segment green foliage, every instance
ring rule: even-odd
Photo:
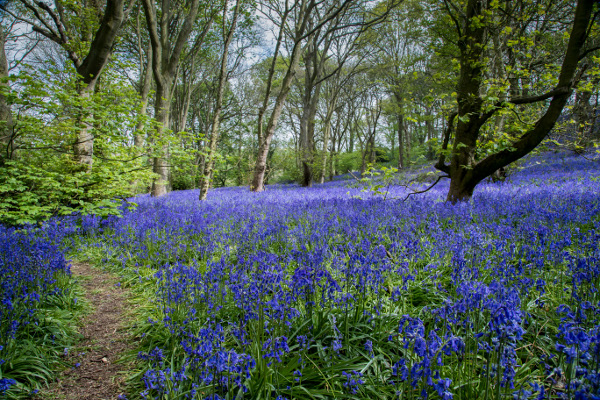
[[[38,222],[56,215],[67,215],[73,213],[108,215],[118,214],[121,202],[116,199],[132,195],[133,182],[148,182],[151,175],[145,161],[143,150],[131,146],[133,132],[137,121],[137,95],[119,81],[106,85],[99,84],[97,92],[88,96],[83,96],[78,93],[74,70],[46,72],[26,73],[11,77],[13,87],[4,93],[12,107],[14,116],[13,139],[9,161],[0,166],[0,223],[15,225]],[[84,122],[89,126],[94,139],[94,164],[90,170],[76,162],[73,156],[73,146]],[[65,76],[71,77],[69,81],[64,81]]]
[[[0,366],[0,378],[14,379],[18,383],[6,394],[8,399],[31,399],[33,394],[43,390],[55,377],[57,372],[68,366],[66,358],[70,347],[82,338],[78,331],[78,324],[83,315],[89,311],[87,302],[81,300],[82,292],[79,286],[72,277],[62,274],[56,277],[56,287],[62,289],[56,294],[45,296],[37,308],[35,316],[36,323],[31,323],[21,330],[3,351],[2,356],[8,361]]]
[[[355,171],[360,169],[361,163],[361,155],[360,151],[356,151],[351,153],[343,153],[337,156],[337,167],[338,171],[342,174],[346,173],[350,171]]]
[[[109,182],[113,182],[114,174],[112,170],[108,169],[97,172],[91,177],[71,160],[67,158],[57,171],[18,161],[7,162],[5,166],[0,168],[0,221],[5,224],[16,225],[38,222],[56,215],[69,215],[76,210],[84,214],[113,215],[118,214],[118,208],[122,202],[106,198],[106,189],[113,193],[121,193],[117,188],[111,188]]]
[[[381,169],[377,170],[373,164],[368,164],[366,169],[360,181],[361,191],[370,193],[377,196],[382,196],[385,200],[388,195],[389,187],[394,184],[398,184],[399,180],[398,169],[393,167],[382,167]]]
[[[298,164],[298,158],[295,149],[291,148],[286,148],[274,152],[271,161],[271,168],[275,169],[273,178],[277,182],[289,183],[294,182],[299,182],[302,177],[302,171]]]

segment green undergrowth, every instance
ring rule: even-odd
[[[69,367],[67,356],[70,348],[75,345],[82,337],[78,331],[85,315],[89,312],[90,308],[84,297],[80,286],[75,277],[62,275],[57,278],[57,287],[66,288],[60,292],[46,296],[42,299],[36,309],[35,317],[32,322],[21,328],[13,339],[9,341],[3,352],[6,361],[0,368],[0,378],[13,379],[17,382],[5,395],[7,399],[46,398],[43,394],[57,377],[62,370]]]

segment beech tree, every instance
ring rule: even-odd
[[[222,32],[223,46],[218,81],[217,91],[213,115],[211,131],[204,168],[201,176],[199,200],[205,200],[209,188],[211,176],[213,172],[215,155],[217,143],[219,136],[219,127],[223,103],[223,98],[226,84],[228,77],[228,62],[229,48],[235,32],[240,10],[242,0],[237,0],[234,4],[231,19],[228,27],[227,16],[229,12],[228,5],[228,1],[226,0],[223,11]]]
[[[584,67],[579,64],[586,52],[586,40],[592,30],[594,5],[594,0],[578,0],[575,8],[567,46],[562,62],[557,82],[554,88],[545,93],[534,95],[508,97],[504,100],[489,104],[490,98],[485,98],[484,77],[488,66],[484,59],[491,19],[501,6],[500,2],[489,2],[482,0],[468,0],[462,10],[455,4],[447,7],[459,37],[458,45],[460,52],[460,69],[456,93],[457,111],[451,114],[445,134],[441,154],[435,166],[450,178],[450,188],[446,199],[453,203],[470,199],[477,184],[498,170],[521,158],[529,153],[544,140],[555,125],[570,97]],[[482,128],[500,110],[511,107],[538,103],[547,102],[545,110],[533,125],[521,134],[515,136],[511,142],[498,151],[479,157],[480,143]],[[450,137],[453,141],[451,152],[447,152]],[[448,156],[449,164],[445,163]]]
[[[93,91],[109,59],[116,39],[120,29],[127,15],[131,9],[131,3],[126,10],[124,0],[107,0],[103,10],[99,3],[87,4],[78,4],[66,3],[61,0],[55,0],[53,4],[48,4],[42,1],[32,2],[28,0],[19,0],[22,7],[14,11],[7,7],[5,11],[18,21],[28,24],[36,32],[56,43],[64,50],[76,69],[79,81],[78,92],[83,99],[88,98]],[[80,111],[79,121],[80,127],[77,139],[73,145],[73,149],[76,160],[90,170],[93,164],[94,146],[94,138],[91,127],[87,120],[87,113],[85,109]],[[86,23],[80,23],[83,15]]]
[[[184,51],[192,34],[196,33],[192,49],[201,47],[204,42],[214,20],[216,10],[208,5],[202,16],[201,21],[197,21],[201,4],[200,0],[189,0],[182,5],[183,9],[177,10],[177,5],[169,0],[162,1],[159,13],[154,0],[142,0],[152,47],[152,62],[153,74],[156,86],[154,113],[156,125],[152,139],[157,148],[153,159],[153,170],[157,177],[153,182],[151,192],[152,196],[161,196],[167,194],[169,182],[169,166],[168,145],[164,141],[163,135],[170,127],[172,92],[172,87]]]

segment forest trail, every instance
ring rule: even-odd
[[[72,274],[78,279],[84,291],[84,296],[93,309],[92,313],[86,315],[80,332],[84,338],[73,348],[69,350],[68,359],[73,367],[61,374],[57,383],[44,393],[44,399],[69,400],[113,400],[124,394],[126,365],[116,362],[131,346],[132,341],[124,327],[126,304],[126,292],[117,284],[118,280],[114,275],[85,263],[74,262],[71,267]]]

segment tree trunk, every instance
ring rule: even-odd
[[[280,91],[276,99],[274,107],[270,117],[264,134],[262,140],[259,144],[258,152],[251,186],[251,191],[259,192],[265,190],[264,183],[267,159],[269,148],[280,118],[288,94],[299,63],[301,52],[301,46],[299,41],[294,44],[290,59],[290,63],[285,76],[282,82]]]
[[[90,83],[79,88],[78,92],[80,99],[83,104],[78,116],[78,121],[79,129],[76,140],[73,146],[75,161],[84,167],[89,172],[92,170],[93,162],[94,138],[93,132],[93,125],[86,120],[89,116],[89,113],[86,109],[86,103],[94,93],[95,87],[97,81],[93,79]]]
[[[575,104],[573,108],[573,113],[575,124],[575,129],[577,133],[576,140],[585,140],[585,134],[587,126],[593,121],[593,109],[590,102],[592,95],[592,91],[579,91],[576,93]],[[594,87],[598,85],[598,80],[594,78]]]
[[[400,112],[397,116],[397,121],[398,143],[398,153],[399,157],[398,164],[398,168],[399,170],[403,169],[405,164],[404,159],[404,134],[403,130],[404,126],[403,116]]]
[[[324,122],[324,132],[322,152],[321,163],[321,170],[319,182],[322,184],[324,183],[327,170],[328,152],[329,140],[331,132],[331,120],[333,113],[333,106],[331,106],[326,115]]]
[[[302,182],[302,187],[311,187],[313,179],[314,145],[314,140],[315,120],[318,102],[319,101],[321,84],[319,82],[314,89],[314,93],[312,84],[306,88],[307,92],[305,96],[303,111],[300,122],[300,148],[302,156],[303,177]]]
[[[405,165],[409,165],[410,163],[410,153],[411,149],[412,131],[413,130],[409,128],[413,125],[405,120],[404,123],[404,127],[405,149],[406,149],[405,154]]]
[[[578,0],[574,20],[556,88],[546,95],[512,99],[507,100],[515,104],[529,104],[551,98],[549,106],[533,127],[513,143],[512,148],[499,151],[476,163],[474,157],[481,127],[497,110],[481,114],[482,102],[480,90],[483,73],[481,60],[484,48],[483,43],[486,25],[472,23],[483,16],[483,0],[469,0],[464,27],[465,32],[461,47],[460,74],[457,93],[458,111],[458,119],[450,166],[436,164],[437,168],[449,174],[451,181],[447,200],[453,203],[470,199],[477,184],[497,170],[521,158],[533,150],[548,134],[554,126],[572,92],[573,81],[578,67],[579,57],[587,36],[587,30],[593,9],[593,0]]]
[[[153,136],[153,141],[155,145],[157,141],[164,137],[165,131],[168,129],[170,121],[170,114],[171,96],[170,92],[171,84],[171,80],[166,80],[164,85],[160,84],[157,85],[155,104],[155,112],[156,128]],[[168,145],[159,142],[160,150],[159,154],[155,155],[153,159],[153,172],[159,176],[153,180],[151,194],[154,197],[166,195],[168,191],[169,181],[169,166]]]
[[[4,164],[5,160],[10,160],[12,156],[13,125],[11,109],[2,91],[10,89],[8,83],[2,81],[0,84],[0,136],[0,167]],[[5,50],[5,35],[4,28],[0,25],[0,80],[4,79],[8,77],[8,65]]]
[[[238,13],[241,0],[237,0],[230,28],[225,39],[221,63],[215,109],[212,124],[210,143],[208,149],[207,159],[203,173],[201,177],[199,200],[205,200],[207,195],[213,173],[214,165],[214,158],[216,151],[217,143],[219,136],[219,127],[224,93],[227,80],[227,67],[229,47],[233,37],[237,21]],[[227,0],[225,4],[224,21],[227,9]]]
[[[283,41],[284,29],[280,28],[272,60],[269,68],[265,96],[262,104],[258,112],[257,133],[258,146],[260,147],[264,139],[263,126],[264,115],[266,111],[271,93],[273,79],[280,47]],[[290,9],[286,7],[282,17],[281,26],[285,25]]]
[[[433,140],[435,130],[434,125],[432,109],[429,107],[427,107],[426,121],[425,126],[426,124],[427,146],[427,157],[429,160],[433,160],[435,155],[432,144],[432,138]]]
[[[141,106],[139,114],[142,116],[146,116],[149,96],[152,80],[152,48],[150,45],[147,50],[147,58],[146,65],[140,87]],[[141,118],[136,127],[136,132],[134,138],[134,143],[135,147],[140,148],[144,146],[146,138],[145,137],[144,127],[145,121]]]
[[[399,170],[403,169],[405,165],[404,156],[404,143],[405,137],[404,126],[403,103],[403,96],[398,91],[394,90],[394,98],[396,102],[397,112],[397,124],[398,146],[398,157],[399,155],[398,164],[398,168]]]
[[[458,113],[458,121],[455,134],[455,139],[451,158],[450,171],[451,182],[447,200],[453,203],[471,198],[475,185],[471,181],[469,172],[474,164],[474,158],[480,126],[478,118],[481,112],[482,100],[479,94],[483,72],[481,59],[484,47],[482,45],[486,29],[484,24],[475,24],[470,21],[481,17],[483,10],[483,0],[469,0],[467,6],[466,23],[464,24],[465,36],[462,42],[460,63],[461,67],[457,91]]]
[[[336,142],[337,138],[334,130],[333,134],[331,146],[331,152],[328,158],[329,160],[329,176],[328,181],[332,181],[335,174],[335,169],[336,147]],[[331,122],[329,125],[331,130]]]

